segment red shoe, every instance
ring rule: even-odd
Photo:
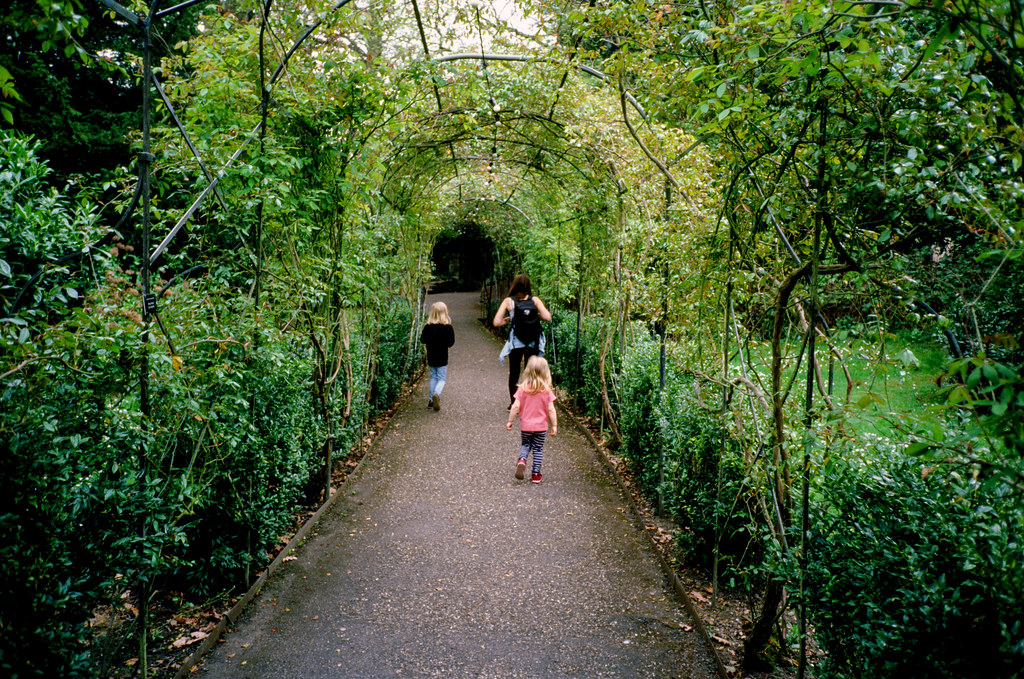
[[[537,472],[533,472],[532,474],[532,478],[531,479],[532,483],[540,483],[542,478],[542,477],[541,473]]]
[[[523,458],[519,458],[516,467],[515,478],[521,480],[525,479],[526,460]]]

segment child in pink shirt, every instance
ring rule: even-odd
[[[552,436],[557,435],[557,415],[554,405],[555,397],[549,365],[543,357],[533,355],[528,361],[517,389],[509,414],[507,429],[511,430],[516,416],[520,418],[521,444],[516,467],[515,478],[524,479],[527,459],[532,450],[533,455],[532,474],[532,483],[540,483],[544,441],[550,423]]]

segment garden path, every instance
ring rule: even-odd
[[[229,632],[200,665],[200,675],[209,678],[305,678],[455,677],[459,678],[636,677],[710,679],[716,676],[714,661],[689,623],[643,532],[634,523],[629,505],[589,442],[564,416],[558,437],[547,437],[542,484],[513,477],[519,430],[506,431],[507,369],[498,362],[499,345],[482,325],[475,293],[455,293],[428,297],[449,304],[456,336],[439,413],[426,408],[427,379],[416,385],[358,468],[340,489],[341,494],[290,559],[275,571]]]

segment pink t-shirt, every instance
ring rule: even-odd
[[[547,431],[548,425],[548,416],[547,411],[548,405],[556,399],[555,394],[551,391],[532,393],[525,392],[520,386],[515,393],[514,398],[520,402],[520,427],[521,431],[534,432]]]

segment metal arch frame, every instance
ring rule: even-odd
[[[501,200],[496,198],[480,196],[480,197],[461,198],[456,203],[468,205],[477,202],[492,202],[505,207],[510,208],[522,216],[529,224],[532,228],[536,228],[536,224],[528,214],[516,205],[506,200]]]
[[[488,54],[484,52],[478,53],[459,53],[429,58],[435,63],[444,63],[465,60],[478,60],[486,66],[486,61],[527,63],[536,62],[555,62],[556,60],[546,57],[539,57],[527,55],[507,54]],[[584,73],[596,78],[607,85],[611,83],[611,79],[604,73],[584,64],[576,64],[575,68],[580,72]],[[625,102],[629,103],[645,121],[648,120],[646,113],[641,105],[629,91],[622,91],[621,96]],[[439,115],[447,113],[453,114],[461,111],[448,112],[441,110],[440,94],[434,85],[435,95],[438,101]],[[458,168],[459,161],[465,159],[455,156],[453,151],[452,157],[445,160]],[[420,31],[425,53],[429,56],[425,37],[420,23]],[[573,163],[569,163],[583,176],[588,176]],[[417,18],[419,20],[417,0],[411,0],[417,12]],[[544,120],[553,120],[550,116]],[[505,143],[514,143],[509,139]],[[458,169],[454,175],[458,178]],[[442,141],[438,144],[447,143]]]
[[[259,123],[253,128],[231,156],[225,166],[229,166],[238,159],[244,149],[263,132],[266,124],[266,101],[273,86],[281,76],[291,58],[306,39],[322,26],[328,15],[348,5],[353,0],[338,0],[329,12],[312,24],[294,43],[278,64],[267,82],[262,95],[263,102],[262,109],[264,114]],[[157,260],[180,230],[204,201],[211,191],[215,190],[224,174],[223,168],[186,211],[168,234],[150,256],[149,260],[150,266]],[[189,7],[205,0],[190,0],[156,15],[163,16],[171,12]],[[117,5],[113,0],[98,0],[107,5]],[[164,102],[172,112],[170,103],[165,97]]]
[[[142,102],[142,150],[137,154],[139,179],[134,198],[121,217],[119,227],[136,210],[140,197],[142,206],[141,263],[142,315],[143,323],[139,367],[139,394],[143,434],[138,452],[140,469],[143,474],[149,475],[148,435],[150,410],[149,385],[149,347],[151,328],[151,317],[155,317],[173,352],[173,343],[157,313],[157,299],[177,278],[201,271],[203,267],[192,267],[170,279],[158,295],[150,290],[152,266],[210,193],[215,193],[222,206],[227,207],[217,189],[223,170],[214,178],[202,159],[155,75],[152,62],[152,21],[194,6],[203,0],[189,0],[162,11],[157,10],[160,0],[151,0],[146,17],[125,8],[114,0],[98,0],[140,33],[143,53]],[[156,158],[151,149],[152,103],[154,88],[163,102],[188,146],[196,158],[209,183],[155,250],[150,255],[151,217],[151,180],[152,165]],[[283,58],[268,81],[263,81],[262,53],[260,70],[261,88],[261,119],[228,160],[227,167],[240,156],[243,149],[265,131],[268,112],[267,104],[272,86],[281,75],[291,57],[305,40],[322,25],[329,13],[326,14],[305,31]],[[148,635],[149,625],[148,606],[140,606],[138,626],[139,657],[143,676],[148,674]],[[152,586],[144,572],[140,571],[138,584],[143,601],[147,599]],[[45,267],[33,276],[19,295],[18,299],[47,271]],[[339,0],[330,12],[338,11],[352,0]],[[262,252],[262,245],[257,244],[257,251]],[[266,0],[268,9],[272,0]],[[87,247],[81,254],[89,252]]]
[[[266,115],[250,132],[215,177],[204,162],[181,121],[172,103],[166,95],[149,62],[152,21],[180,12],[205,0],[188,0],[163,10],[158,10],[159,0],[151,0],[148,16],[144,17],[124,7],[114,0],[96,0],[143,33],[145,82],[144,107],[144,147],[140,155],[140,182],[142,193],[144,232],[144,252],[149,250],[148,226],[149,208],[149,189],[148,184],[150,165],[155,159],[150,151],[148,133],[150,115],[148,89],[154,87],[187,145],[192,152],[209,183],[145,260],[144,277],[148,279],[149,271],[180,231],[211,193],[215,194],[222,208],[227,210],[226,202],[219,192],[219,184],[225,170],[240,157],[243,150],[265,130]],[[410,0],[416,13],[426,56],[436,63],[465,60],[504,62],[554,62],[552,58],[521,55],[474,53],[463,53],[434,57],[430,57],[420,21],[417,0]],[[338,0],[329,11],[307,28],[296,40],[278,64],[267,83],[262,94],[265,103],[270,90],[281,76],[291,58],[306,39],[322,26],[328,15],[348,5],[353,0]],[[575,68],[607,84],[611,81],[607,75],[589,66],[578,64]],[[646,121],[646,113],[630,92],[624,92],[625,98]],[[133,203],[122,217],[122,222],[136,209]],[[149,294],[147,279],[144,283],[144,294]],[[30,284],[39,278],[37,274]]]
[[[148,268],[156,262],[182,228],[191,218],[211,192],[215,193],[223,209],[227,209],[224,199],[218,192],[218,185],[224,174],[223,168],[215,178],[203,162],[170,101],[150,68],[144,79],[147,83],[152,82],[190,149],[194,154],[209,182],[207,186],[193,202],[170,231],[148,257]],[[144,18],[122,6],[113,0],[98,0],[134,26],[143,29],[147,37],[145,49],[148,53],[148,37],[153,18],[162,18],[196,5],[203,0],[188,0],[165,10],[157,11],[158,0],[154,0],[150,7],[149,18]],[[329,11],[306,29],[296,40],[278,64],[267,82],[263,92],[264,106],[269,92],[283,73],[290,59],[304,42],[323,25],[328,15],[348,5],[353,0],[338,0]],[[430,58],[436,63],[464,60],[473,60],[503,62],[554,62],[552,58],[521,55],[490,54],[482,53],[462,53]],[[266,120],[265,114],[262,120],[253,128],[225,164],[225,169],[237,160],[244,149],[264,131]],[[578,64],[576,69],[608,84],[610,80],[607,75],[589,66]],[[624,97],[646,121],[646,113],[630,92],[625,92]],[[418,18],[418,4],[415,0],[411,1]],[[143,202],[148,204],[148,196],[143,196]],[[143,115],[148,119],[149,113],[148,109]]]
[[[416,183],[422,190],[418,191],[413,194],[414,199],[429,195],[433,193],[444,193],[449,189],[443,188],[453,180],[457,181],[458,195],[457,203],[467,200],[462,195],[462,189],[468,184],[457,170],[465,160],[477,160],[477,158],[459,156],[454,158],[446,157],[435,164],[435,168],[449,167],[454,169],[449,173],[434,172],[429,180],[422,180]],[[502,161],[496,163],[495,173],[500,176],[506,173],[501,169],[504,165],[512,163],[526,164],[522,161]],[[574,163],[565,160],[582,177],[586,179],[591,177]],[[389,204],[394,204],[384,195],[383,200]],[[498,202],[505,202],[498,199],[492,199]]]
[[[114,0],[97,0],[142,32],[144,57],[143,118],[143,149],[139,156],[140,189],[143,208],[143,253],[148,253],[150,246],[150,181],[151,165],[155,158],[150,149],[150,136],[152,87],[156,90],[209,182],[160,243],[144,260],[142,270],[143,316],[148,322],[149,312],[156,313],[155,297],[149,289],[152,267],[187,222],[210,194],[214,192],[225,211],[227,206],[218,189],[220,180],[228,167],[238,159],[245,148],[266,132],[269,94],[291,59],[303,43],[324,24],[328,16],[350,4],[353,0],[339,0],[299,36],[281,59],[268,80],[261,85],[261,120],[248,134],[215,177],[203,161],[152,69],[151,33],[153,20],[171,15],[198,4],[204,0],[187,0],[164,10],[158,10],[159,0],[152,0],[146,17],[125,8]],[[478,60],[486,67],[486,62],[555,62],[552,58],[502,54],[488,54],[482,53],[460,53],[431,58],[436,64],[468,59]],[[576,69],[608,84],[611,80],[604,73],[585,65],[577,64]],[[630,92],[623,91],[621,95],[646,120],[646,113]],[[425,55],[430,56],[420,20],[417,0],[410,0],[416,13]],[[134,205],[125,212],[122,221],[134,211]],[[453,157],[452,162],[457,167],[458,159]],[[440,97],[435,87],[439,106]]]
[[[582,177],[586,178],[591,175],[579,165],[580,159],[567,152],[557,149],[549,148],[557,162],[564,163]],[[482,160],[488,158],[485,156],[444,156],[435,162],[436,167],[453,164],[458,165],[460,161],[473,160]],[[409,171],[405,169],[411,161],[401,163],[401,167],[396,167],[395,171],[387,173],[388,180],[401,175],[400,170]],[[500,158],[490,157],[493,163],[516,163],[525,165],[529,167],[533,167],[523,160],[504,160]],[[512,146],[526,146],[523,142],[506,139],[502,143]],[[397,160],[396,155],[390,158]],[[439,146],[445,145],[443,141]]]
[[[508,62],[558,62],[548,57],[538,57],[526,55],[492,54],[480,53],[460,53],[431,58],[435,62],[440,63],[463,60],[474,60]],[[582,64],[576,64],[577,70],[597,78],[606,84],[610,84],[610,78],[602,72]],[[626,99],[643,118],[647,121],[647,116],[642,106],[631,93],[625,92]]]

